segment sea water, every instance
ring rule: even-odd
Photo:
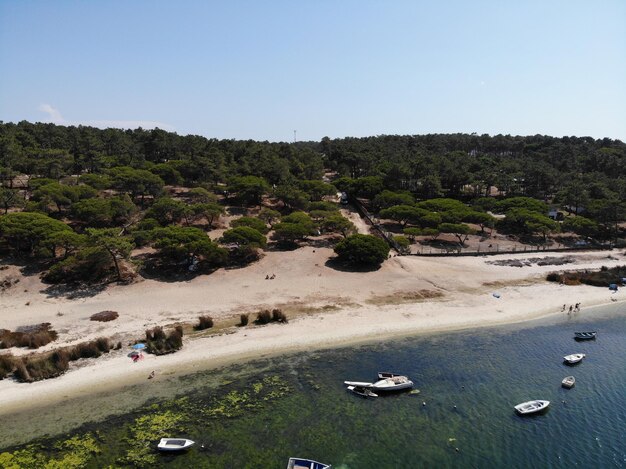
[[[52,457],[58,444],[74,435],[94,434],[102,452],[90,456],[86,467],[120,466],[129,461],[129,445],[136,444],[137,424],[142,417],[181,411],[180,435],[197,441],[196,447],[180,455],[157,455],[154,441],[141,442],[154,459],[149,467],[284,468],[290,456],[312,458],[340,468],[463,468],[626,467],[626,306],[614,305],[553,320],[393,340],[352,347],[273,358],[216,371],[209,371],[180,378],[176,387],[184,396],[153,399],[151,405],[95,423],[87,423],[67,434],[37,440],[40,449]],[[399,393],[366,400],[346,391],[343,380],[374,381],[378,371],[398,371],[411,377],[420,393]],[[552,401],[546,413],[525,417],[517,416],[512,406],[534,398]],[[573,331],[598,330],[597,340],[578,342],[573,339]],[[563,364],[565,354],[586,353],[586,358],[575,367]],[[560,387],[562,378],[570,374],[576,377],[576,386],[569,390]],[[24,446],[7,448],[13,452]]]

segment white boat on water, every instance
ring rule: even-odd
[[[574,376],[566,376],[562,381],[562,386],[569,389],[570,388],[572,388],[575,384],[575,380]]]
[[[348,386],[353,386],[357,387],[368,388],[374,391],[379,392],[399,391],[401,390],[413,388],[413,382],[405,376],[399,375],[381,379],[373,383],[367,382],[361,382],[345,381],[344,384]]]
[[[195,444],[195,442],[189,439],[177,438],[162,438],[157,446],[160,451],[166,451],[173,452],[186,450]]]
[[[364,387],[352,386],[348,386],[347,389],[353,393],[366,398],[372,397],[373,398],[378,397],[378,395],[374,393],[371,389]]]
[[[548,407],[551,401],[543,400],[533,400],[529,401],[514,406],[515,409],[519,414],[524,415],[540,412]]]
[[[331,465],[324,464],[313,460],[301,458],[289,458],[287,469],[331,469]]]
[[[569,364],[572,364],[579,363],[586,355],[582,353],[578,353],[574,354],[571,354],[564,357],[563,357],[565,362]]]

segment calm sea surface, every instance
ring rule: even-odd
[[[102,452],[89,456],[87,467],[120,466],[131,461],[151,467],[284,468],[289,456],[308,457],[331,464],[336,468],[467,468],[626,467],[626,306],[622,304],[582,312],[572,319],[561,318],[547,322],[424,336],[356,347],[276,358],[181,378],[175,387],[182,396],[154,399],[152,405],[96,423],[87,423],[69,433],[36,441],[38,450],[50,457],[58,456],[59,443],[74,436],[93,435]],[[379,370],[400,371],[412,378],[420,394],[403,393],[366,400],[345,391],[343,380],[372,381]],[[195,440],[198,444],[187,453],[174,456],[157,455],[153,448],[160,428],[170,428],[169,432]],[[546,414],[522,418],[516,415],[512,406],[531,399],[546,399],[552,402]],[[582,342],[573,341],[574,330],[598,330],[598,340]],[[569,368],[561,362],[564,355],[579,352],[588,354],[581,364]],[[576,386],[569,391],[559,385],[567,374],[576,376]],[[25,448],[13,446],[10,452]]]

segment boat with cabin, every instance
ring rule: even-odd
[[[174,452],[183,451],[189,448],[195,444],[193,440],[181,438],[161,438],[161,439],[157,446],[158,450],[168,452]]]
[[[528,401],[514,406],[515,409],[519,414],[524,415],[533,414],[545,410],[549,405],[551,401],[543,400],[534,400]]]
[[[293,458],[289,458],[287,469],[331,469],[331,465],[324,464],[310,459],[299,458],[295,458],[291,457]]]
[[[360,382],[346,381],[343,383],[347,386],[361,387],[370,389],[376,392],[390,392],[403,390],[413,388],[413,383],[407,376],[401,375],[396,375],[388,378],[380,379],[374,383],[366,382]]]
[[[582,361],[582,359],[586,357],[586,355],[582,353],[577,353],[575,354],[571,354],[564,357],[563,356],[564,360],[567,364],[574,364],[578,363]]]

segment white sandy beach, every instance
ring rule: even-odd
[[[81,360],[72,364],[69,372],[58,378],[27,384],[6,380],[0,381],[0,415],[40,405],[48,406],[65,399],[110,390],[145,381],[153,369],[160,376],[171,376],[220,366],[245,359],[301,350],[312,350],[405,335],[518,322],[563,313],[562,306],[581,302],[583,316],[586,307],[624,299],[622,291],[613,294],[604,288],[585,286],[566,286],[545,282],[546,273],[553,271],[610,267],[625,263],[623,252],[538,253],[479,257],[392,257],[378,271],[361,273],[339,271],[324,265],[332,255],[332,249],[306,247],[292,252],[269,252],[258,262],[244,269],[220,270],[210,275],[201,275],[188,282],[162,282],[146,280],[127,286],[111,286],[94,296],[74,299],[47,296],[43,291],[46,287],[36,276],[24,277],[14,265],[1,273],[20,277],[20,282],[0,295],[0,328],[12,329],[48,321],[59,334],[58,340],[46,346],[43,351],[104,336],[123,343],[123,348],[99,359]],[[212,315],[217,326],[222,320],[234,323],[241,313],[253,313],[265,308],[281,308],[290,319],[289,323],[228,329],[217,335],[195,334],[185,336],[184,348],[177,353],[158,357],[147,355],[144,360],[134,363],[127,357],[130,341],[143,338],[145,329],[160,325],[168,327],[176,323],[194,323],[201,314]],[[509,259],[536,259],[545,257],[554,258],[571,257],[573,262],[561,266],[532,264],[524,267],[498,266],[491,262]],[[90,321],[89,316],[103,310],[115,310],[121,315],[115,321],[104,323]],[[265,280],[266,274],[276,274],[275,280]],[[25,350],[12,350],[14,354],[31,353]]]

